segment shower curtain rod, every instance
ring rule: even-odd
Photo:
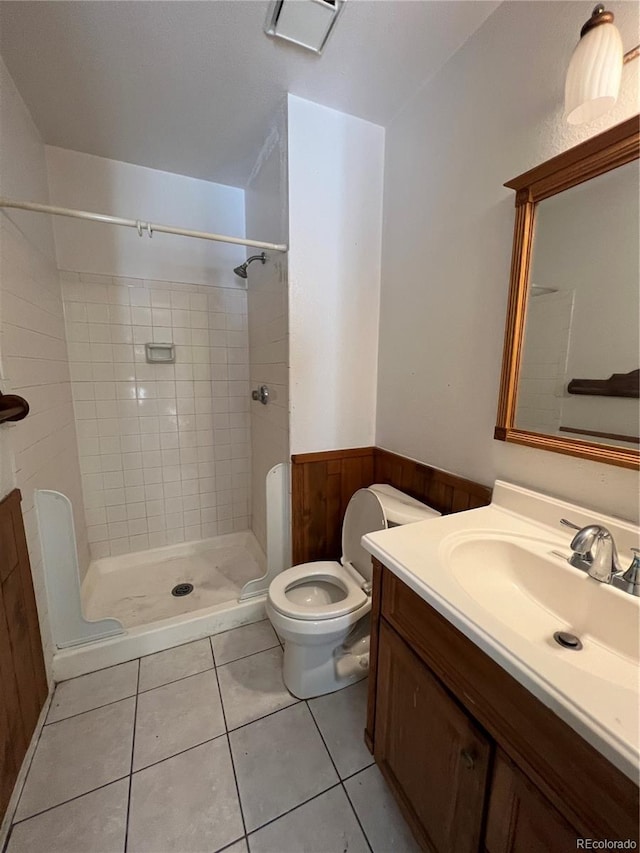
[[[289,249],[286,244],[278,244],[228,236],[207,232],[180,228],[134,219],[126,219],[109,215],[28,202],[22,202],[0,197],[0,208],[12,208],[47,214],[57,215],[109,224],[135,228],[141,237],[145,231],[150,238],[156,232],[245,246],[280,252],[285,252]]]

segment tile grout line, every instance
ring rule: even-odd
[[[349,796],[344,783],[347,780],[343,780],[334,761],[319,725],[312,711],[309,700],[305,700],[305,703],[313,720],[319,735],[332,763],[339,780],[339,784],[345,795],[355,817],[357,823],[362,833],[369,850],[373,853],[373,849],[355,808]]]
[[[55,694],[56,686],[54,686],[54,690],[45,701],[46,711],[42,725],[41,725],[37,740],[29,761],[29,766],[26,772],[22,783],[22,787],[19,795],[7,834],[2,847],[2,853],[6,853],[13,831],[14,826],[23,821],[16,821],[15,816],[18,811],[37,751],[45,728],[46,720],[50,712]]]
[[[131,753],[129,773],[128,777],[129,781],[126,816],[124,844],[124,853],[127,851],[129,839],[129,827],[131,806],[131,802],[133,775],[133,765],[135,746],[135,737],[137,725],[138,692],[140,680],[141,661],[138,657],[138,667],[136,689],[133,723],[133,727]]]
[[[138,690],[138,695],[145,694],[169,685],[177,683],[213,670],[216,668],[212,665],[204,669],[173,679],[143,690]]]
[[[258,654],[278,648],[281,648],[280,644],[278,642],[272,646],[249,653],[225,662],[220,664],[215,664],[216,669],[233,664],[241,660],[245,660],[248,658]],[[212,635],[211,640],[214,637],[220,635]]]
[[[133,770],[132,765],[135,746],[135,731],[137,720],[137,701],[139,693],[136,691],[134,714],[134,727],[132,739],[131,764],[129,774],[125,776],[110,781],[102,785],[71,798],[61,803],[56,804],[42,811],[16,822],[12,823],[10,832],[8,834],[5,844],[5,851],[11,836],[13,827],[16,823],[22,823],[61,806],[65,804],[81,798],[91,793],[114,784],[127,778],[129,779],[129,787],[127,809],[127,817],[125,837],[125,844],[128,844],[128,837],[130,813],[130,808]],[[309,701],[305,701],[310,713],[316,727],[338,777],[338,781],[333,785],[301,803],[298,804],[285,812],[253,830],[251,834],[281,818],[298,808],[338,786],[342,787],[353,810],[357,821],[370,848],[371,849],[368,839],[353,805],[344,786],[344,782],[367,769],[370,765],[359,769],[342,780],[336,766],[308,702]],[[249,833],[247,832],[237,778],[230,741],[230,733],[227,727],[226,716],[224,709],[224,704],[222,698],[222,692],[218,681],[216,669],[214,665],[213,669],[216,674],[216,681],[218,689],[225,728],[225,732],[200,744],[193,745],[179,752],[155,762],[139,770],[144,770],[184,753],[215,740],[224,735],[226,736],[230,755],[238,799],[244,831],[244,835],[229,844],[234,844],[243,839],[249,844]],[[236,731],[266,717],[271,716],[284,710],[288,707],[295,707],[295,704],[300,704],[300,699],[293,703],[293,704],[277,710],[242,725],[232,731]],[[141,659],[137,659],[138,663],[137,684],[139,688],[141,665]],[[114,704],[133,697],[123,697],[125,698],[109,704]],[[208,638],[212,648],[212,638],[210,635]],[[208,673],[211,669],[201,671]],[[39,736],[44,730],[44,724],[43,726]],[[186,679],[191,676],[185,676]],[[90,709],[94,711],[99,709]],[[90,711],[80,713],[89,713]],[[196,675],[202,673],[194,673]],[[81,716],[79,714],[73,716]],[[245,657],[250,657],[250,654]],[[258,652],[253,654],[260,654]]]
[[[247,848],[248,847],[247,830],[239,787],[234,760],[226,718],[223,699],[218,677],[217,669],[215,667],[214,670],[225,730],[225,734],[228,748],[238,802],[243,830],[243,837],[246,841]],[[215,656],[213,650],[213,643],[211,635],[209,638],[213,657],[215,663]]]
[[[225,728],[225,732],[208,739],[200,743],[188,747],[183,750],[161,759],[133,772],[133,758],[135,746],[135,732],[137,720],[137,713],[138,697],[141,693],[146,693],[167,685],[163,684],[157,687],[144,691],[139,691],[139,687],[141,671],[141,664],[142,658],[135,659],[138,665],[136,692],[135,693],[104,704],[69,716],[46,724],[46,717],[38,736],[38,740],[31,759],[32,763],[36,753],[38,745],[43,733],[47,727],[56,725],[70,719],[84,715],[127,700],[128,699],[135,698],[134,707],[133,732],[132,741],[131,760],[130,769],[127,775],[119,777],[96,787],[83,792],[77,795],[48,807],[42,810],[17,821],[14,819],[11,824],[10,829],[5,840],[2,853],[5,853],[12,833],[13,826],[24,823],[27,821],[81,798],[125,779],[129,778],[129,788],[127,808],[127,825],[125,837],[125,844],[127,840],[128,834],[129,813],[132,781],[132,776],[136,773],[154,766],[198,747],[211,742],[223,736],[227,737],[229,749],[231,754],[230,742],[228,737],[229,733],[226,722],[226,717],[222,700],[222,694],[218,680],[215,664],[215,657],[213,655],[212,638],[211,634],[207,637],[201,639],[208,639],[212,652],[212,657],[214,660],[214,665],[198,673],[168,682],[166,684],[172,684],[200,674],[213,671],[216,675],[216,684],[220,698]],[[234,779],[236,784],[236,788],[240,805],[242,815],[242,809],[237,782],[237,778],[235,774],[235,766],[233,763],[233,758],[231,755],[232,764],[234,772]],[[101,672],[123,665],[121,664],[116,664],[109,667],[105,667],[95,672]],[[55,693],[54,689],[49,707],[47,710],[47,717],[50,712],[51,706]],[[233,730],[238,730],[258,720],[253,720]],[[244,659],[253,655],[262,653],[260,652],[255,652],[236,660]],[[264,716],[270,716],[283,708],[272,712]],[[246,829],[243,837],[247,838]],[[244,815],[242,818],[244,827]],[[189,645],[189,643],[181,644],[182,645]],[[152,655],[143,657],[151,657]],[[76,679],[68,679],[70,681]],[[233,663],[233,660],[228,663]],[[226,663],[221,666],[226,666]],[[277,648],[275,646],[270,648]],[[261,717],[256,719],[263,719]],[[82,676],[78,676],[80,679]],[[269,651],[267,650],[260,651]],[[19,799],[18,806],[20,801]],[[25,782],[26,785],[26,777]]]
[[[84,797],[129,778],[128,774],[117,778],[70,798],[59,803],[57,803],[18,821],[15,821],[12,827],[23,824],[33,819]]]
[[[305,806],[329,792],[341,786],[340,780],[303,801],[288,809],[284,812],[269,820],[249,832],[246,837],[248,842],[251,836],[261,831],[265,828]]]
[[[121,697],[89,709],[75,713],[47,723],[46,722],[42,729],[54,726],[58,724],[98,710],[100,710],[127,700],[136,697],[137,691],[125,696]]]

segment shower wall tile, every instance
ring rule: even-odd
[[[2,307],[0,322],[0,347],[2,354],[2,373],[6,382],[2,389],[24,396],[30,404],[29,417],[12,427],[3,427],[9,442],[14,464],[15,481],[22,494],[22,508],[44,651],[45,664],[50,670],[53,648],[44,581],[44,572],[34,499],[36,489],[55,489],[67,495],[73,503],[80,572],[83,576],[90,562],[85,523],[67,350],[60,279],[53,258],[28,238],[28,231],[18,229],[7,215],[0,216],[0,300]]]
[[[249,365],[246,291],[158,281],[89,276],[79,273],[63,273],[63,296],[78,443],[91,557],[109,556],[248,529],[251,522],[249,468],[250,444],[249,395]],[[173,342],[177,348],[175,365],[147,364],[144,344],[148,342]]]

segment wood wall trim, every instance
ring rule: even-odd
[[[292,455],[291,459],[294,464],[300,464],[350,458],[367,457],[371,456],[375,448],[370,446],[369,447],[353,448],[297,454]]]
[[[544,184],[554,180],[557,187],[556,192],[591,178],[591,174],[587,173],[586,177],[581,177],[585,169],[585,164],[597,165],[599,174],[619,165],[618,159],[623,158],[623,162],[629,162],[637,157],[637,137],[640,132],[640,116],[636,115],[565,151],[506,182],[503,186],[519,191],[534,192],[537,185]],[[613,158],[614,165],[608,165]],[[568,184],[569,179],[574,182]]]
[[[16,489],[0,502],[0,565],[2,569],[0,579],[0,821],[7,806],[25,754],[47,696],[47,685],[41,640],[22,514],[20,492]]]
[[[341,555],[341,527],[347,505],[354,492],[377,482],[390,484],[445,514],[470,509],[489,504],[491,500],[491,488],[377,447],[366,447],[297,455],[292,456],[292,556],[294,565],[317,560],[338,560]]]

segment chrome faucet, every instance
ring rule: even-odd
[[[588,525],[582,528],[566,519],[561,519],[561,523],[577,531],[570,545],[572,553],[568,560],[571,565],[587,572],[589,576],[602,583],[612,584],[617,587],[636,596],[640,596],[640,549],[630,548],[634,555],[632,562],[627,571],[622,567],[613,537],[608,529],[598,524]]]

